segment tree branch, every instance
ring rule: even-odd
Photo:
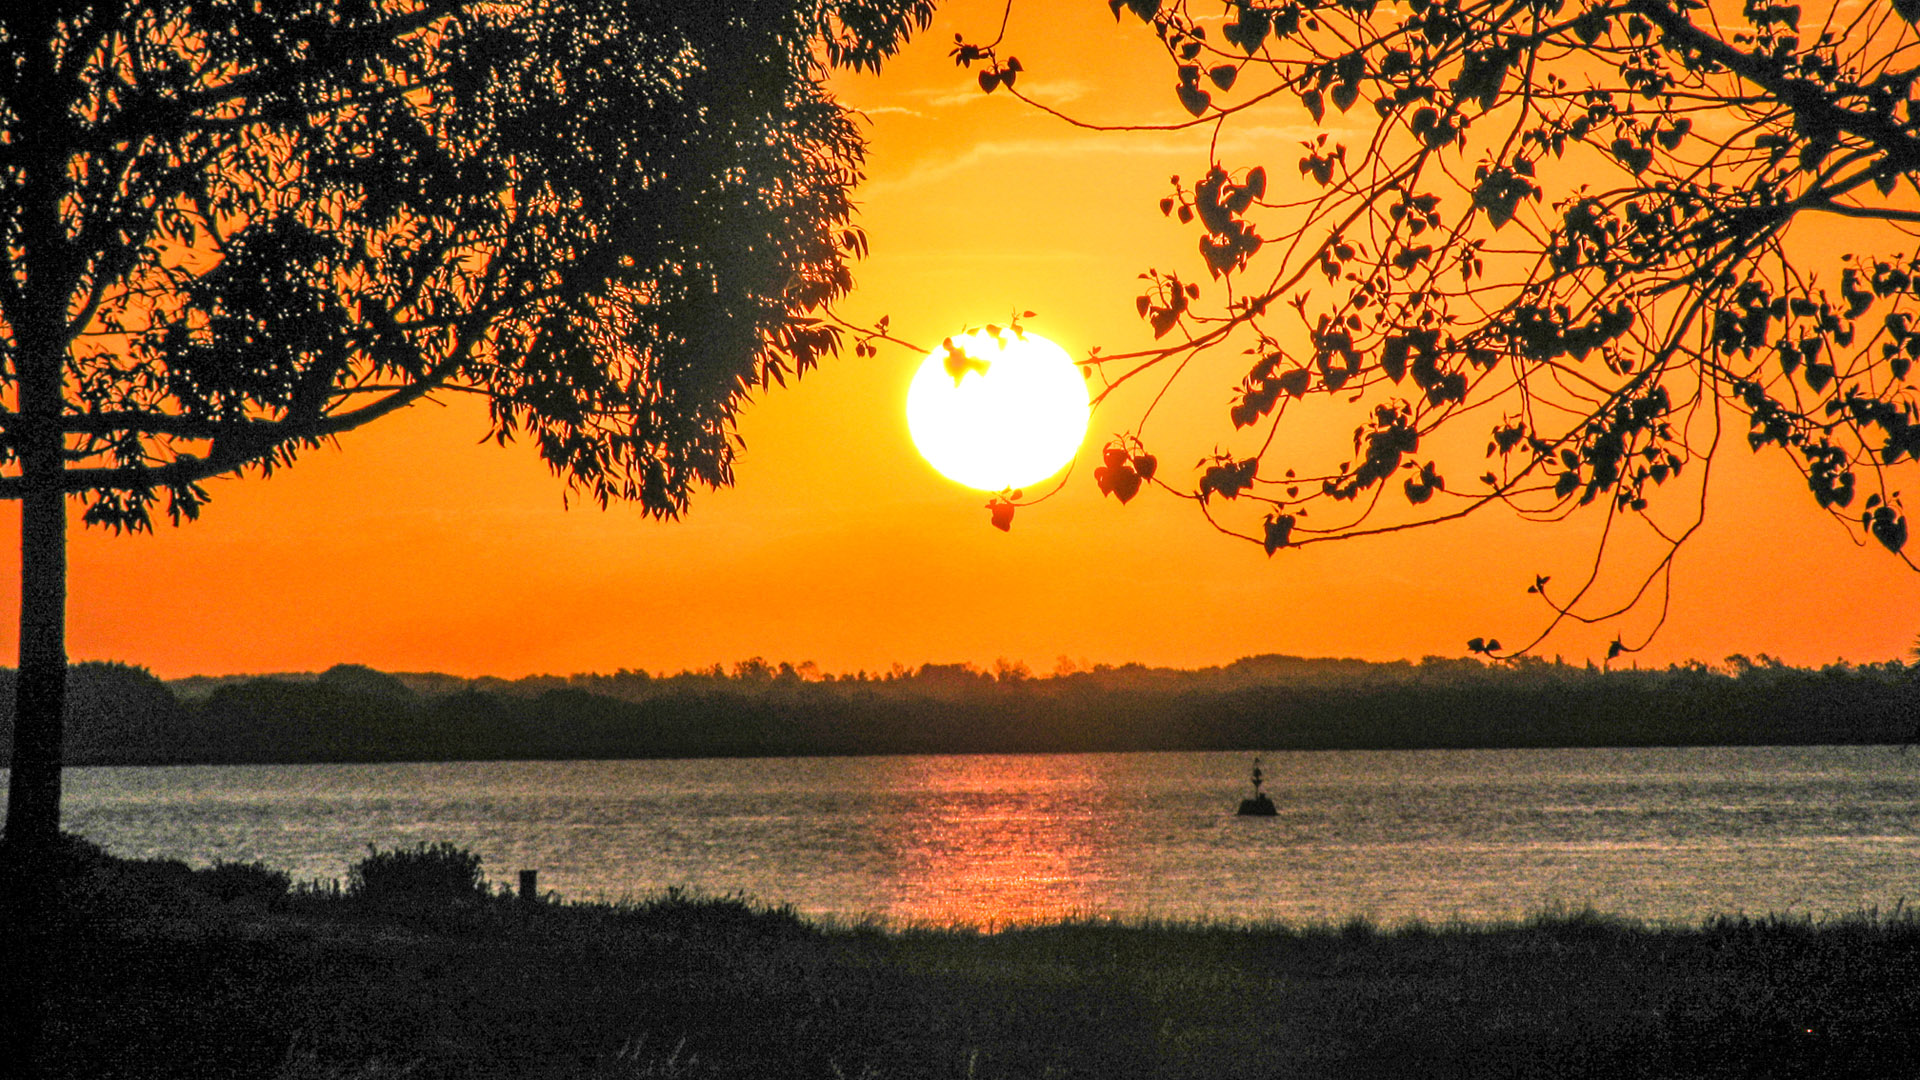
[[[1877,146],[1901,173],[1920,171],[1920,138],[1882,114],[1856,112],[1832,103],[1831,96],[1809,80],[1790,78],[1773,62],[1737,49],[1701,29],[1661,0],[1629,0],[1624,9],[1647,18],[1677,43],[1762,88],[1812,126],[1853,134]]]

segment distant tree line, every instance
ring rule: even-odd
[[[1022,664],[925,666],[829,677],[815,667],[750,660],[725,668],[656,677],[640,671],[509,680],[387,673],[344,664],[322,673],[163,682],[142,668],[116,663],[75,664],[68,713],[70,760],[75,764],[235,763],[1176,750],[1245,750],[1692,745],[1892,744],[1912,741],[1920,711],[1920,666],[1899,663],[1796,668],[1764,656],[1648,670],[1609,670],[1536,660],[1507,664],[1431,657],[1416,663],[1259,656],[1200,671],[1104,665],[1035,677]],[[10,670],[0,669],[0,761],[11,747]]]

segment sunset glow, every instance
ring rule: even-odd
[[[1859,1075],[1906,1078],[1920,1041],[1910,989],[1920,839],[1920,269],[1920,2],[1328,0],[182,0],[14,3],[0,101],[0,501],[0,693],[0,1035],[14,1076],[388,1076],[1136,1077]]]
[[[907,422],[916,447],[939,472],[959,483],[986,491],[1023,488],[1053,475],[1072,459],[1084,436],[1087,423],[1087,396],[1083,379],[1064,350],[1039,335],[994,327],[954,336],[927,355],[909,389],[906,405]]]
[[[837,672],[1004,658],[1050,672],[1058,661],[1204,666],[1262,653],[1394,659],[1459,654],[1475,635],[1523,641],[1551,615],[1526,588],[1539,575],[1582,581],[1600,518],[1536,523],[1499,510],[1429,529],[1274,553],[1217,535],[1192,501],[1152,487],[1123,506],[1094,484],[1100,445],[1137,424],[1167,483],[1191,492],[1199,463],[1232,434],[1229,381],[1135,379],[1094,411],[1080,462],[1057,497],[1019,511],[1008,533],[992,528],[977,496],[934,473],[911,437],[902,406],[926,354],[885,342],[857,356],[851,342],[802,378],[757,391],[739,419],[744,450],[729,489],[696,492],[682,519],[660,522],[619,503],[604,512],[557,481],[527,440],[487,444],[484,402],[445,394],[309,452],[269,478],[213,479],[200,521],[124,536],[72,522],[69,654],[145,665],[160,675],[321,670],[337,662],[478,676],[641,668],[669,672],[760,656]],[[1018,310],[1076,357],[1144,348],[1156,340],[1134,307],[1146,270],[1178,271],[1217,299],[1193,234],[1157,210],[1174,173],[1193,181],[1215,156],[1238,174],[1259,163],[1273,178],[1269,202],[1292,199],[1301,143],[1326,130],[1350,140],[1374,115],[1275,106],[1270,127],[1203,128],[1107,134],[1078,130],[979,84],[948,55],[955,34],[992,38],[1004,5],[955,0],[881,73],[837,73],[836,96],[859,113],[869,147],[855,220],[871,243],[839,315],[859,327],[889,316],[895,336],[931,348],[957,329]],[[1863,547],[1811,505],[1806,480],[1779,454],[1750,454],[1732,415],[1713,466],[1706,519],[1673,564],[1673,601],[1643,665],[1766,653],[1798,665],[1904,657],[1920,630],[1920,578],[1883,551]],[[1015,6],[1005,36],[1025,67],[1018,88],[1050,106],[1101,122],[1183,123],[1163,47],[1136,19],[1088,4]],[[1618,627],[1561,626],[1539,652],[1599,661]],[[1304,406],[1289,416],[1281,437],[1340,443],[1352,429]],[[18,604],[18,550],[0,557],[0,603]],[[1637,582],[1602,574],[1593,595],[1623,599]],[[4,503],[0,528],[18,529],[18,503]],[[0,652],[16,649],[12,623],[0,632]],[[1011,476],[980,476],[983,485],[1031,482]]]

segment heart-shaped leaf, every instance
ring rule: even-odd
[[[1276,550],[1289,544],[1291,532],[1297,519],[1292,515],[1279,515],[1267,520],[1265,524],[1263,547],[1267,555],[1271,556]]]
[[[1404,336],[1395,336],[1387,339],[1384,345],[1380,362],[1382,368],[1393,382],[1399,383],[1405,377],[1410,348],[1410,339]]]
[[[1140,490],[1141,478],[1127,462],[1125,452],[1111,447],[1106,450],[1107,464],[1094,469],[1094,478],[1103,495],[1116,495],[1124,505]]]

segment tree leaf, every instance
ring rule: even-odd
[[[1870,530],[1871,534],[1889,551],[1896,554],[1902,550],[1906,541],[1908,532],[1904,516],[1897,513],[1890,507],[1884,505],[1874,510]]]
[[[1393,382],[1401,382],[1405,375],[1411,342],[1409,338],[1404,336],[1395,336],[1387,339],[1384,344],[1380,362],[1382,368]]]
[[[1115,466],[1103,466],[1095,469],[1096,482],[1104,494],[1115,495],[1123,505],[1131,500],[1140,490],[1141,478],[1130,465],[1123,463]]]
[[[1271,28],[1271,13],[1268,9],[1258,8],[1250,4],[1243,4],[1240,8],[1237,22],[1225,25],[1223,35],[1229,43],[1237,46],[1250,56],[1259,50]]]
[[[1319,123],[1323,120],[1325,107],[1323,97],[1319,90],[1315,89],[1303,92],[1300,96],[1302,102],[1309,112],[1315,122]]]
[[[1269,557],[1278,549],[1289,545],[1291,532],[1296,522],[1295,515],[1282,514],[1270,518],[1265,522],[1263,546],[1266,553]]]

